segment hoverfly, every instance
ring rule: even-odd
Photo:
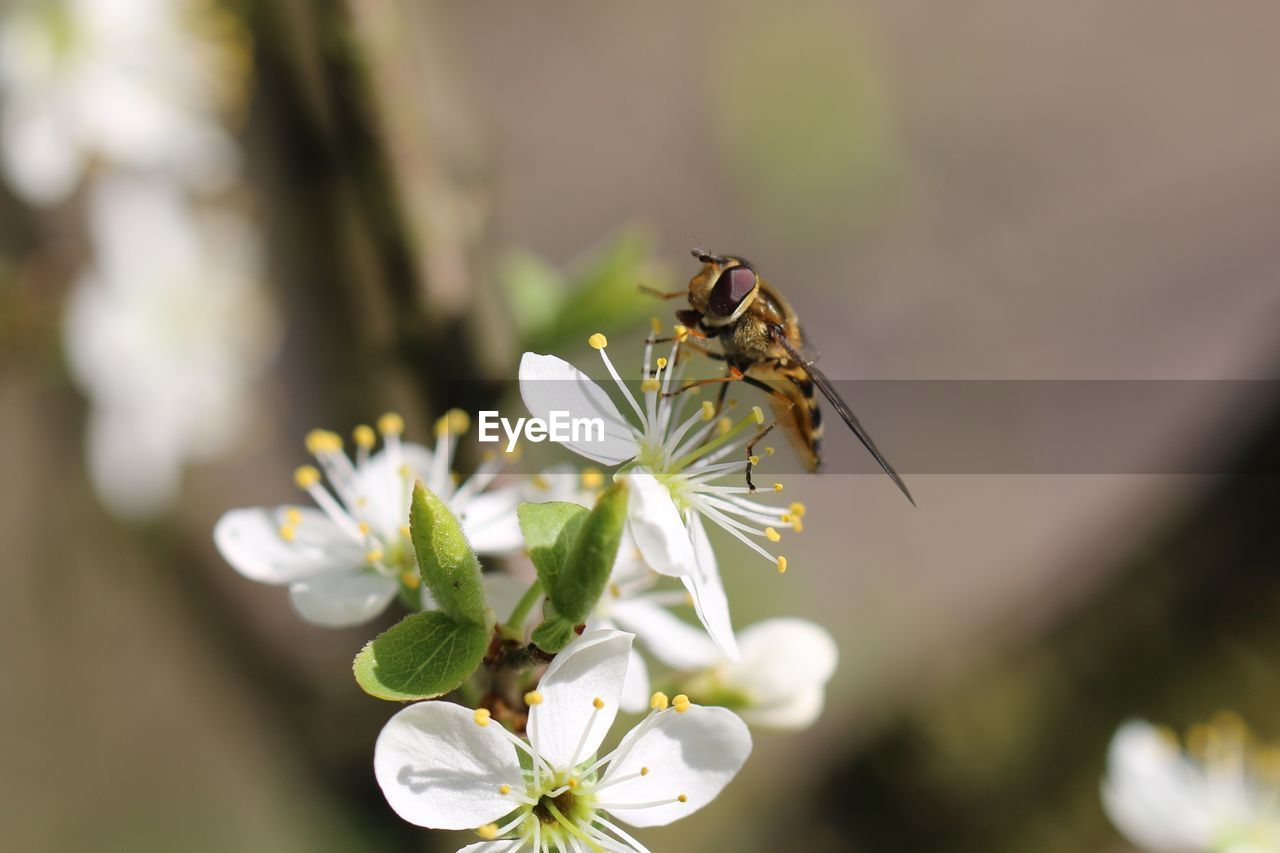
[[[774,287],[758,276],[750,262],[739,256],[718,256],[696,248],[692,254],[704,267],[690,280],[687,295],[691,307],[676,312],[681,325],[721,344],[721,352],[699,349],[707,356],[727,363],[729,374],[721,388],[722,405],[730,381],[743,381],[769,394],[777,419],[748,446],[749,459],[755,444],[779,422],[784,422],[810,472],[821,466],[822,419],[815,388],[833,405],[840,417],[907,498],[915,506],[909,490],[824,373],[817,368],[808,352],[797,314]],[[665,298],[678,298],[687,294],[683,292],[657,294]],[[749,462],[747,469],[747,483],[754,490]]]

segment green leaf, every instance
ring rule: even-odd
[[[549,591],[555,588],[563,566],[590,511],[577,504],[566,502],[547,502],[543,503],[523,503],[518,506],[517,514],[526,545],[544,590]]]
[[[626,520],[628,497],[625,481],[619,481],[603,493],[582,524],[571,549],[558,573],[554,584],[545,587],[558,614],[575,624],[584,623],[603,593],[616,560]]]
[[[434,698],[458,688],[479,666],[489,646],[489,632],[481,625],[457,619],[441,611],[428,611],[409,616],[367,644],[356,657],[353,668],[356,680],[365,691],[375,697],[392,701],[409,701]]]
[[[417,482],[414,487],[410,516],[411,536],[421,577],[441,611],[460,620],[482,625],[484,621],[485,602],[479,561],[467,542],[457,518],[436,495]]]

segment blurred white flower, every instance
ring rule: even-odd
[[[741,657],[737,661],[704,659],[700,666],[706,668],[687,682],[686,689],[706,704],[722,704],[734,709],[749,725],[767,728],[797,730],[808,728],[818,719],[825,704],[826,685],[834,674],[838,660],[837,644],[826,629],[808,620],[793,618],[775,618],[752,624],[738,633]]]
[[[1192,727],[1184,751],[1174,733],[1142,721],[1129,721],[1118,730],[1109,748],[1107,772],[1101,787],[1106,812],[1117,828],[1138,847],[1152,851],[1214,851],[1218,853],[1265,853],[1280,850],[1280,751],[1255,747],[1244,723],[1235,714],[1221,714],[1211,724]]]
[[[780,542],[779,528],[801,530],[802,504],[779,509],[754,498],[747,486],[722,483],[721,479],[742,477],[747,463],[745,456],[723,461],[741,452],[765,420],[758,406],[735,424],[726,418],[718,418],[714,405],[707,401],[686,416],[690,394],[669,395],[679,387],[681,338],[675,341],[669,358],[653,359],[653,344],[646,343],[643,361],[643,407],[623,381],[606,353],[607,340],[597,333],[590,341],[636,416],[638,426],[629,422],[614,404],[607,392],[570,364],[554,356],[524,353],[520,369],[521,394],[530,413],[549,421],[553,412],[567,412],[570,418],[597,418],[605,422],[604,441],[585,440],[564,442],[574,452],[605,465],[623,465],[632,487],[628,527],[647,564],[660,574],[681,578],[692,595],[697,613],[713,639],[730,658],[737,655],[727,601],[703,520],[710,520],[784,572],[787,558],[773,555],[760,541]]]
[[[88,165],[96,159],[116,167],[162,175],[201,189],[218,190],[233,178],[238,162],[237,146],[218,120],[233,94],[243,89],[249,55],[244,33],[227,11],[206,0],[18,0],[3,16],[0,33],[0,162],[9,185],[31,204],[50,205],[64,200],[75,188]]]
[[[223,557],[243,576],[260,582],[288,586],[293,607],[304,621],[326,627],[344,627],[364,623],[380,614],[401,590],[415,590],[421,585],[407,525],[413,484],[419,479],[456,514],[473,549],[479,554],[509,554],[524,546],[515,508],[526,495],[523,483],[489,491],[502,463],[496,458],[485,461],[469,479],[456,483],[451,468],[456,446],[454,439],[467,431],[468,418],[456,409],[437,422],[435,448],[402,441],[403,419],[397,414],[385,414],[377,423],[386,447],[375,453],[376,433],[366,424],[354,429],[355,460],[345,453],[340,435],[319,429],[307,435],[307,447],[321,467],[304,465],[295,472],[296,483],[310,495],[319,509],[292,506],[243,508],[228,511],[215,526],[214,541]],[[490,592],[504,602],[519,595],[519,583],[505,575],[489,575]],[[333,490],[324,487],[321,468]]]
[[[89,228],[95,257],[69,294],[64,323],[64,346],[73,377],[91,402],[87,434],[88,469],[97,493],[113,514],[133,518],[153,516],[172,504],[178,493],[185,460],[211,458],[236,443],[251,414],[249,389],[274,355],[279,339],[278,321],[260,285],[261,247],[251,223],[228,213],[197,213],[173,185],[113,177],[95,183],[89,201]]]
[[[503,729],[486,712],[438,701],[415,704],[393,716],[380,735],[375,752],[375,775],[391,807],[404,819],[419,826],[442,829],[475,829],[485,841],[462,848],[467,853],[516,853],[520,851],[647,851],[614,820],[636,827],[664,826],[708,805],[735,776],[752,750],[751,736],[743,722],[727,709],[695,706],[679,695],[669,705],[665,696],[655,693],[652,712],[624,737],[616,750],[599,759],[594,756],[615,719],[632,636],[604,629],[583,634],[557,655],[536,689],[525,696],[530,706],[527,741]]]

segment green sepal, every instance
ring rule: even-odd
[[[543,590],[548,591],[555,589],[565,563],[589,514],[589,510],[577,504],[566,502],[547,502],[543,503],[522,503],[517,508],[517,514],[528,552],[537,572]]]
[[[575,623],[556,613],[553,604],[547,602],[544,606],[544,620],[532,634],[531,641],[540,649],[549,654],[555,654],[562,650],[574,637],[576,633],[576,627]]]
[[[628,498],[626,481],[619,481],[604,492],[583,522],[554,583],[547,590],[558,614],[575,624],[583,623],[595,607],[605,589],[615,563],[626,523]]]
[[[459,619],[440,611],[427,611],[409,616],[367,644],[355,658],[353,669],[357,681],[364,691],[375,697],[391,701],[411,701],[438,697],[458,688],[479,666],[489,646],[489,632],[483,625]]]
[[[479,562],[466,539],[458,520],[439,497],[427,490],[419,480],[414,486],[410,514],[410,530],[421,578],[441,611],[459,620],[483,626],[485,616],[485,599]]]

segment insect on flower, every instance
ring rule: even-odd
[[[834,406],[840,417],[912,504],[916,504],[908,489],[824,373],[815,366],[816,357],[808,350],[797,314],[774,286],[761,278],[747,260],[739,256],[718,256],[696,248],[692,253],[704,266],[690,281],[687,292],[665,293],[648,291],[668,300],[687,296],[691,307],[677,312],[678,320],[691,331],[721,343],[721,352],[697,347],[703,355],[727,363],[728,376],[687,384],[684,389],[722,382],[721,404],[731,381],[742,381],[769,394],[777,418],[747,446],[747,481],[753,492],[751,461],[756,444],[780,422],[785,424],[810,472],[821,466],[822,417],[814,392],[815,388]]]

